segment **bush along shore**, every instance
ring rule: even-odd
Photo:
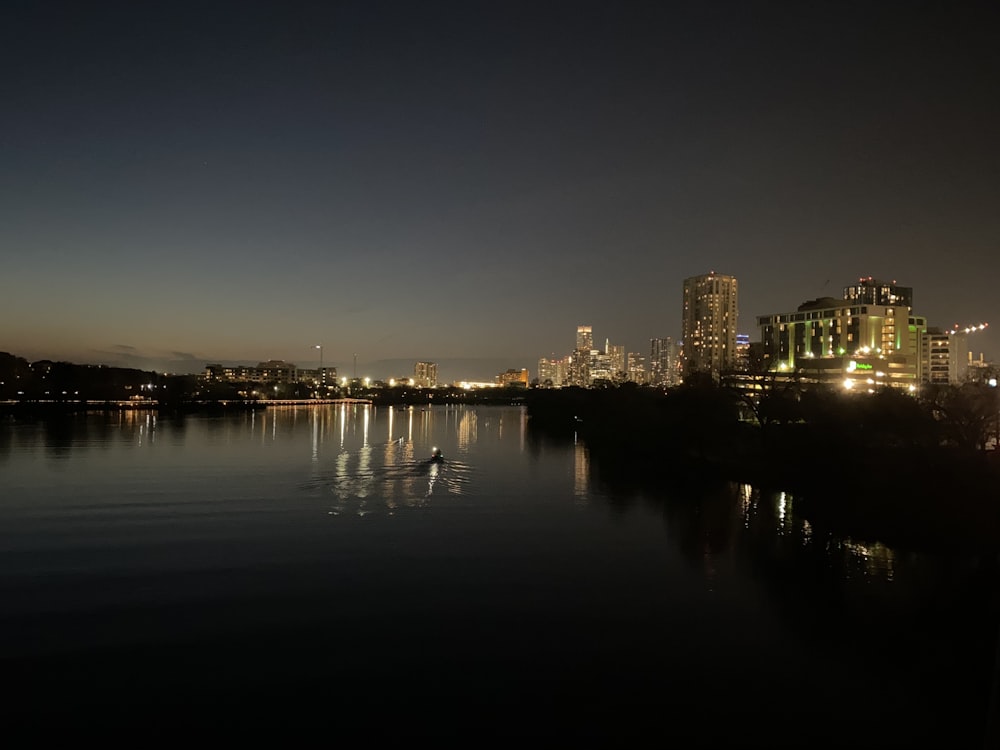
[[[533,389],[525,396],[530,429],[550,437],[583,440],[595,472],[604,479],[625,482],[649,495],[668,487],[725,480],[796,493],[801,508],[841,533],[886,541],[901,540],[912,546],[953,546],[1000,551],[1000,453],[994,448],[1000,411],[997,389],[984,385],[928,388],[918,397],[890,389],[861,394],[820,388],[785,388],[754,397],[706,381],[665,390],[634,386],[600,389]]]

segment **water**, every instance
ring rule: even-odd
[[[2,705],[8,726],[57,719],[74,724],[325,727],[330,738],[424,737],[462,740],[677,740],[689,745],[816,745],[827,741],[902,744],[938,739],[953,746],[983,746],[995,644],[997,578],[991,561],[893,549],[876,541],[833,537],[796,512],[796,497],[706,479],[704,487],[677,487],[665,476],[663,493],[638,493],[601,482],[584,445],[540,440],[518,407],[430,407],[423,409],[328,406],[167,419],[139,411],[0,425],[0,653],[12,697]],[[427,462],[435,446],[444,451],[443,463]]]

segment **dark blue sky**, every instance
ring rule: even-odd
[[[994,3],[590,3],[586,2],[56,3],[13,1],[0,9],[0,349],[28,357],[199,371],[203,362],[279,358],[314,367],[320,343],[327,364],[377,377],[408,374],[417,358],[442,362],[442,379],[486,378],[507,367],[535,369],[538,357],[568,353],[578,324],[592,324],[595,337],[647,354],[650,337],[679,336],[682,278],[712,270],[739,277],[741,328],[756,340],[755,315],[787,311],[869,274],[915,287],[915,311],[941,327],[985,321],[1000,329],[1000,56]],[[1000,335],[988,330],[973,347],[1000,358]]]

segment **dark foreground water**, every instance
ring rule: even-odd
[[[584,445],[549,443],[534,435],[521,408],[435,407],[422,410],[329,406],[170,419],[139,412],[0,424],[0,649],[7,698],[2,701],[4,726],[138,725],[170,729],[196,724],[243,730],[257,726],[320,727],[327,742],[396,737],[454,739],[456,743],[589,741],[815,747],[864,744],[984,746],[996,647],[998,586],[994,560],[978,555],[919,554],[827,534],[796,513],[796,497],[711,480],[692,487],[662,476],[663,493],[634,494],[598,483]],[[443,464],[426,463],[435,445],[445,452]]]

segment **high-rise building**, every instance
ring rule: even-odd
[[[567,374],[567,385],[582,387],[589,387],[591,383],[590,366],[590,351],[584,350],[576,350],[569,358]]]
[[[612,345],[606,338],[605,353],[609,360],[610,368],[615,378],[624,376],[626,371],[625,348],[623,345]]]
[[[538,379],[540,387],[562,387],[566,382],[570,357],[560,358],[541,358],[538,362]]]
[[[712,273],[685,279],[683,283],[683,305],[682,328],[683,351],[685,373],[698,372],[718,373],[733,370],[736,363],[736,330],[738,314],[737,303],[738,297],[737,280],[732,276]]]
[[[860,278],[856,284],[845,287],[843,291],[843,299],[859,305],[872,305],[896,307],[903,306],[907,307],[910,312],[913,308],[913,287],[905,287],[897,285],[895,279],[891,282],[885,282],[877,280],[872,277]]]
[[[592,386],[597,381],[613,382],[616,378],[616,371],[609,355],[605,352],[592,350],[589,371]]]
[[[750,338],[749,334],[737,334],[735,370],[744,373],[750,371]]]
[[[627,379],[631,382],[639,384],[646,384],[648,381],[648,374],[646,370],[646,360],[644,356],[635,352],[629,352],[627,355]]]
[[[568,384],[588,388],[591,384],[591,367],[592,359],[595,353],[593,349],[593,335],[591,326],[583,325],[577,327],[576,346],[569,363]]]
[[[428,362],[416,362],[414,368],[414,385],[418,387],[428,387],[433,388],[437,386],[437,367],[436,363]]]
[[[943,385],[953,384],[959,382],[959,370],[963,376],[967,366],[966,359],[968,351],[967,335],[963,333],[956,335],[938,328],[929,328],[923,335],[923,352],[922,382]]]
[[[676,385],[679,379],[679,356],[677,343],[670,337],[654,338],[650,340],[649,370],[648,381],[651,385],[669,387]]]

